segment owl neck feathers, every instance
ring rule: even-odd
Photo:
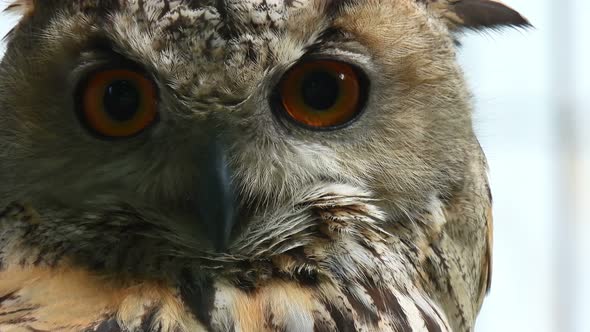
[[[137,263],[168,271],[166,280],[156,280],[117,273],[105,276],[84,267],[82,260],[67,258],[69,254],[84,250],[84,243],[42,245],[40,239],[47,238],[51,225],[30,206],[15,204],[4,211],[0,217],[1,230],[12,229],[3,233],[3,246],[0,256],[6,262],[3,273],[36,280],[34,284],[68,284],[68,280],[75,280],[77,288],[89,297],[87,302],[98,308],[83,320],[95,330],[106,327],[133,330],[134,326],[170,326],[162,331],[207,330],[228,330],[236,326],[245,331],[264,331],[287,330],[292,331],[365,329],[387,331],[396,326],[412,331],[418,326],[429,326],[441,331],[450,330],[443,313],[434,302],[426,297],[416,283],[418,273],[416,265],[418,249],[383,230],[385,217],[368,193],[348,186],[328,185],[312,188],[296,199],[296,204],[253,221],[225,254],[199,253],[192,256],[170,254],[161,261],[142,258],[132,245],[118,244],[117,260],[131,272]],[[142,221],[129,211],[110,214],[110,232],[89,232],[87,236],[97,236],[91,241],[104,241],[108,247],[123,241],[139,242],[139,249],[145,245],[134,234],[150,233],[147,229],[133,224],[133,220]],[[37,305],[46,300],[32,296],[26,304],[34,304],[30,316],[45,315],[46,308],[59,307],[60,294],[51,294],[58,302],[46,307]],[[110,253],[98,251],[93,253],[104,260],[86,261],[97,270],[109,267]],[[24,302],[21,294],[31,294],[26,289],[10,293]],[[170,248],[170,253],[187,248]],[[26,279],[19,286],[31,283]],[[149,308],[150,315],[140,308]],[[51,327],[58,323],[44,322]],[[46,276],[47,280],[40,280],[39,275]]]

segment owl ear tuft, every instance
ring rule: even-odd
[[[515,10],[498,1],[492,0],[417,0],[423,3],[430,9],[435,11],[440,17],[444,19],[452,30],[470,29],[475,30],[500,28],[503,27],[531,27],[530,22]]]
[[[4,13],[14,14],[20,17],[20,23],[11,29],[2,39],[4,41],[10,40],[18,26],[25,20],[31,17],[35,10],[35,0],[14,0],[4,9]]]
[[[4,11],[8,13],[13,13],[18,15],[27,16],[32,15],[34,11],[35,7],[35,3],[34,0],[13,0],[5,9]]]
[[[20,19],[21,23],[24,19],[31,17],[35,11],[35,0],[12,0],[8,6],[4,10],[5,13],[20,15]],[[13,27],[2,39],[2,41],[9,41],[12,37],[14,33],[18,26]]]

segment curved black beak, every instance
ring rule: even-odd
[[[203,148],[200,152],[198,158],[198,166],[199,178],[196,202],[199,219],[204,225],[215,250],[220,251],[224,251],[229,246],[232,230],[236,224],[238,219],[236,198],[232,185],[232,172],[228,164],[227,150],[218,138],[211,134],[211,139]]]

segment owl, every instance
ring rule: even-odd
[[[485,0],[19,0],[8,6],[23,17],[7,37],[8,45],[0,71],[0,331],[171,332],[204,331],[471,331],[490,284],[492,235],[491,201],[485,158],[473,131],[471,96],[457,62],[458,39],[463,30],[528,26],[527,19],[502,3]]]

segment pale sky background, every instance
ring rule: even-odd
[[[493,288],[484,305],[476,332],[590,332],[590,210],[585,207],[590,201],[590,16],[590,0],[505,0],[509,4],[529,18],[536,28],[528,31],[514,30],[481,34],[471,33],[464,38],[460,58],[474,92],[477,109],[476,128],[489,160],[491,181],[494,198],[495,234]],[[0,35],[4,35],[15,20],[4,16],[0,18]]]
[[[590,214],[585,204],[590,203],[590,63],[590,0],[504,0],[529,19],[536,29],[527,31],[507,30],[499,33],[471,34],[464,38],[461,60],[474,92],[477,107],[476,128],[489,160],[492,190],[494,195],[495,237],[493,287],[480,317],[476,331],[590,332]]]

